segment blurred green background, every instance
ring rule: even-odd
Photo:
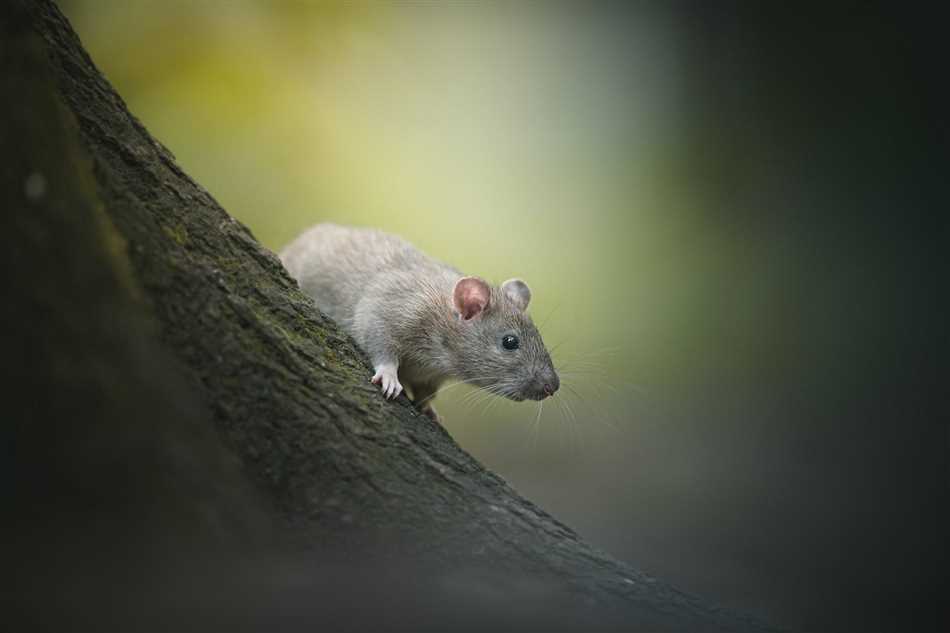
[[[923,72],[913,47],[913,24],[865,9],[808,12],[670,3],[595,6],[564,3],[326,3],[244,1],[72,0],[62,6],[97,64],[153,135],[173,151],[182,167],[275,252],[305,227],[323,221],[374,226],[403,236],[431,255],[498,282],[519,275],[533,287],[532,311],[568,387],[542,407],[480,398],[463,387],[449,390],[436,401],[451,434],[481,461],[598,546],[685,589],[792,626],[809,628],[907,625],[910,611],[926,626],[936,609],[934,549],[942,542],[936,514],[947,492],[947,432],[936,407],[940,390],[932,346],[945,324],[943,257],[948,225],[925,188],[939,179]]]

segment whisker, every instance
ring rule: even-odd
[[[558,303],[548,314],[544,319],[540,325],[536,326],[537,330],[541,330],[544,326],[557,310],[561,307],[562,303]]]
[[[566,398],[562,398],[563,402],[563,405],[569,414],[569,418],[572,424],[576,424],[577,420],[575,411]]]
[[[612,346],[596,349],[582,349],[583,355],[578,354],[574,358],[584,359],[606,355],[613,355],[625,350],[625,348],[621,346]]]
[[[510,385],[506,382],[499,382],[479,390],[474,391],[466,396],[469,401],[470,408],[480,405],[485,401],[489,401],[488,406],[483,413],[487,414],[490,409],[501,399],[505,397],[511,392]],[[491,396],[501,396],[501,398],[494,398]]]
[[[575,397],[580,401],[591,408],[593,414],[590,418],[591,422],[604,425],[614,432],[620,432],[620,427],[618,422],[610,412],[604,406],[597,406],[603,404],[601,398],[589,399],[585,398],[583,394],[578,391],[568,382],[562,382],[562,385]],[[608,385],[598,384],[597,386],[610,386]],[[565,399],[565,404],[569,404]]]
[[[576,454],[578,444],[577,437],[576,417],[574,412],[567,401],[565,399],[564,404],[569,414],[566,419],[567,423],[568,437],[568,449],[571,454]]]
[[[537,451],[537,444],[540,426],[540,421],[543,408],[543,400],[538,400],[538,412],[533,425],[533,450]]]
[[[469,401],[470,408],[485,406],[484,412],[487,412],[487,408],[499,400],[503,395],[501,391],[496,389],[497,390],[485,391],[478,394]]]
[[[438,389],[432,394],[424,398],[417,402],[413,402],[418,406],[421,405],[447,390],[465,384],[473,385],[477,386],[474,381],[485,380],[491,379],[491,376],[480,376],[473,378],[455,381]]]
[[[552,347],[548,350],[549,355],[553,355],[555,351],[566,343],[568,339],[564,339]]]
[[[507,397],[508,389],[503,389],[498,391],[495,395],[500,396],[493,398],[487,399],[487,404],[482,414],[487,416],[494,407],[500,402]]]
[[[562,381],[562,385],[571,392],[574,396],[583,401],[584,399],[577,391],[572,385],[565,381]]]
[[[498,384],[496,383],[473,390],[462,397],[461,402],[470,408],[475,406],[483,400],[490,397],[494,394],[498,394],[499,390]]]

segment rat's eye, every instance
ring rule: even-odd
[[[516,336],[512,335],[505,335],[502,340],[502,346],[507,350],[514,350],[518,349],[520,344],[519,340]]]

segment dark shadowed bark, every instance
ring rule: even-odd
[[[444,429],[416,411],[405,397],[387,403],[368,379],[371,372],[361,351],[297,289],[277,259],[177,166],[171,153],[150,136],[95,67],[64,17],[51,2],[4,2],[0,11],[0,96],[2,316],[3,385],[9,390],[4,448],[10,516],[4,521],[14,586],[7,614],[38,627],[81,629],[286,628],[452,625],[486,627],[648,630],[761,630],[761,625],[684,594],[596,550],[462,451]]]

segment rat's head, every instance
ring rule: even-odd
[[[518,279],[508,280],[498,288],[493,288],[482,279],[475,277],[464,277],[456,282],[453,292],[453,304],[457,322],[458,339],[452,347],[456,353],[456,372],[462,379],[514,400],[534,399],[540,400],[555,393],[559,387],[559,379],[540,335],[526,311],[531,295],[528,285]]]

